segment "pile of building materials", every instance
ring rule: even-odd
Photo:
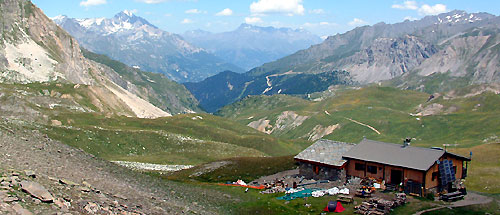
[[[406,194],[402,193],[397,193],[395,199],[393,200],[387,200],[379,198],[372,198],[368,200],[363,202],[359,205],[355,206],[355,211],[357,214],[370,215],[382,215],[389,214],[391,210],[406,203]]]

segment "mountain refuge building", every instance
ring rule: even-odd
[[[472,159],[452,153],[439,148],[424,148],[411,146],[405,142],[405,145],[382,142],[367,139],[363,139],[360,143],[356,144],[325,140],[319,140],[293,158],[299,163],[299,174],[309,179],[324,180],[344,180],[348,177],[370,178],[382,181],[389,185],[399,185],[403,187],[405,192],[423,195],[429,192],[435,192],[451,188],[452,184],[460,179],[464,179],[467,175],[466,163]]]

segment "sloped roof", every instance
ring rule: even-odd
[[[409,146],[403,147],[403,144],[395,144],[363,139],[361,142],[343,155],[344,158],[354,159],[373,162],[407,168],[424,171],[428,170],[445,152],[442,150]]]
[[[346,152],[356,145],[354,144],[334,141],[321,139],[316,142],[294,157],[296,159],[315,162],[328,165],[335,166],[341,166],[347,161],[341,157]]]

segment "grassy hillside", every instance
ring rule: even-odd
[[[272,134],[279,137],[308,139],[308,135],[318,125],[324,127],[338,124],[338,128],[323,138],[351,142],[359,142],[364,136],[370,139],[399,143],[406,137],[415,138],[413,144],[424,146],[442,146],[442,144],[450,144],[455,147],[468,147],[498,140],[493,137],[499,136],[498,129],[500,125],[499,111],[500,96],[495,94],[486,92],[478,95],[465,98],[458,96],[454,98],[447,98],[439,97],[427,103],[430,94],[384,87],[369,87],[358,90],[351,90],[340,92],[334,96],[318,102],[310,101],[284,95],[272,96],[257,96],[248,98],[224,108],[217,114],[233,119],[245,125],[260,119],[268,119],[274,127],[279,117],[285,111],[292,111],[301,116],[309,116],[300,126],[286,130],[276,129]],[[429,110],[432,115],[424,116],[414,115],[433,106],[441,107],[436,111]],[[380,134],[371,129],[367,125],[377,130]]]
[[[192,168],[179,171],[165,177],[171,180],[180,181],[216,182],[223,183],[229,181],[233,182],[240,179],[246,182],[252,181],[260,177],[274,174],[283,171],[297,168],[296,163],[292,156],[282,156],[278,157],[243,157],[226,159],[211,163],[206,163]],[[220,166],[220,167],[212,169],[214,167]]]
[[[51,138],[56,139],[73,146],[81,148],[90,153],[109,160],[119,160],[168,164],[198,164],[233,157],[249,157],[278,156],[294,154],[298,152],[309,143],[305,141],[284,141],[222,118],[206,114],[188,114],[165,118],[153,119],[142,119],[116,116],[110,118],[96,114],[77,114],[69,113],[52,117],[57,120],[63,122],[63,126],[47,126],[47,132]]]
[[[32,84],[0,84],[0,117],[10,119],[29,129],[39,130],[53,139],[59,140],[66,144],[80,148],[94,155],[109,160],[119,160],[168,164],[198,164],[233,157],[248,157],[279,156],[296,154],[311,142],[301,140],[296,141],[279,139],[270,135],[266,135],[248,127],[223,118],[207,114],[183,114],[165,118],[149,119],[121,116],[120,107],[109,107],[95,96],[95,91],[91,87],[82,85],[50,83],[34,83]],[[110,111],[100,112],[102,108]]]

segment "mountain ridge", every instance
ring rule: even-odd
[[[267,27],[261,27],[244,23],[234,30],[217,33],[213,33],[201,30],[194,30],[185,32],[182,36],[188,41],[199,46],[225,60],[248,70],[265,63],[273,61],[302,49],[308,48],[309,46],[320,43],[323,39],[303,29],[299,29]]]
[[[399,87],[406,89],[413,89],[432,93],[476,83],[493,83],[499,81],[498,46],[500,39],[497,35],[500,28],[500,17],[485,13],[469,13],[456,10],[433,16],[427,16],[419,20],[391,24],[379,23],[372,26],[362,26],[342,34],[337,34],[329,37],[322,43],[297,52],[293,54],[255,68],[242,75],[247,76],[247,82],[262,79],[266,77],[280,77],[287,74],[318,75],[325,73],[342,72],[343,81],[326,83],[326,85],[315,89],[327,89],[330,85],[345,84],[363,85],[376,83]],[[219,97],[225,97],[229,88],[217,94],[202,92],[193,92],[192,88],[200,88],[189,83],[187,86],[200,101],[202,106],[206,105],[202,99],[208,99],[222,101]],[[240,88],[242,96],[237,98],[227,99],[228,103],[222,103],[217,105],[216,109],[249,95],[259,95],[264,93],[251,93]],[[264,88],[270,85],[264,82],[252,83],[261,85],[253,88]],[[211,78],[198,84],[211,86]],[[467,48],[467,44],[477,44],[476,49]],[[449,79],[441,78],[448,73]],[[303,94],[310,93],[303,90]],[[270,93],[276,94],[277,90]],[[279,84],[274,81],[273,85]]]
[[[228,69],[236,71],[244,71],[238,67],[227,63],[201,48],[192,45],[186,41],[179,35],[164,31],[153,25],[143,18],[135,15],[128,11],[121,11],[111,18],[96,18],[78,19],[61,16],[54,17],[54,21],[72,35],[81,43],[83,47],[95,53],[109,55],[112,59],[124,62],[130,66],[134,66],[152,72],[162,73],[171,79],[179,82],[194,81],[199,81],[207,77]]]

